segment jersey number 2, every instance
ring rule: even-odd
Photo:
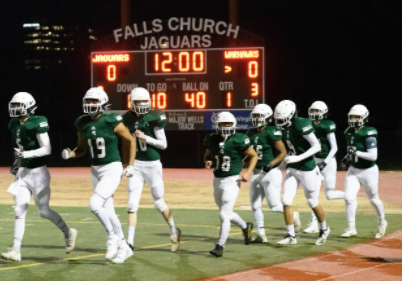
[[[98,159],[100,158],[104,158],[106,155],[105,143],[104,138],[100,137],[98,137],[95,142],[96,144],[96,148],[101,151],[100,153],[96,155]],[[91,139],[88,139],[88,144],[90,148],[91,157],[94,158],[95,158],[95,154],[94,153]]]

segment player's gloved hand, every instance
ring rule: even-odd
[[[141,139],[146,140],[147,136],[148,135],[143,134],[145,133],[139,130],[136,130],[135,133],[136,138],[137,138]]]
[[[299,162],[300,160],[299,156],[294,155],[290,155],[290,156],[285,157],[284,161],[288,164]]]
[[[325,162],[321,162],[323,163],[320,163],[317,165],[320,171],[321,171],[325,168],[327,164]]]
[[[340,165],[340,167],[342,170],[346,170],[347,168],[348,162],[350,161],[349,158],[351,156],[347,155],[341,160]]]
[[[355,156],[357,152],[356,148],[350,147],[348,147],[347,151],[349,155],[354,156]]]
[[[71,158],[71,150],[68,148],[67,148],[63,150],[62,153],[62,158],[66,160],[70,158]]]
[[[128,178],[132,177],[134,174],[134,166],[127,166],[125,170],[123,171],[123,175],[127,177]]]
[[[268,166],[263,167],[263,171],[267,173],[273,169],[273,166],[270,164],[266,165]]]
[[[15,152],[14,153],[15,159],[19,159],[23,158],[23,151],[19,150],[21,149],[15,148],[14,147]]]
[[[21,160],[20,159],[16,159],[13,164],[11,168],[10,169],[10,173],[14,175],[16,175],[17,174],[21,164]]]

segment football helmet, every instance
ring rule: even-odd
[[[288,127],[292,124],[292,120],[297,116],[296,106],[295,103],[289,100],[283,100],[276,106],[274,114],[275,124],[275,125],[281,129]]]
[[[236,119],[233,114],[227,111],[224,111],[219,113],[215,122],[215,124],[217,132],[223,136],[228,136],[233,135],[236,131],[237,120]],[[220,123],[232,123],[232,125],[227,127],[220,127]]]
[[[27,116],[33,114],[37,107],[36,102],[32,95],[26,92],[19,92],[14,95],[9,103],[9,111],[10,117],[20,117]]]
[[[364,124],[368,122],[369,112],[367,108],[364,105],[358,104],[354,106],[353,106],[349,112],[348,115],[348,119],[349,127],[351,127],[351,128],[363,126]],[[359,119],[355,119],[350,117],[353,116],[359,116]]]
[[[151,107],[151,101],[149,92],[145,88],[139,87],[132,89],[130,96],[131,100],[131,110],[136,113],[139,114],[144,114],[148,113]],[[147,101],[145,102],[141,102],[137,104],[135,102],[137,101]]]
[[[250,116],[251,123],[253,127],[261,127],[266,125],[272,121],[273,112],[271,108],[271,107],[266,104],[257,104],[253,109]]]
[[[313,121],[318,120],[322,120],[326,118],[327,118],[329,111],[328,113],[328,108],[326,104],[324,102],[320,101],[316,101],[308,108],[309,119]]]
[[[106,93],[103,89],[97,87],[93,87],[88,90],[85,95],[83,99],[83,109],[84,113],[86,113],[92,116],[104,112],[107,108],[109,99]],[[98,100],[98,103],[94,104],[91,103],[87,100]]]

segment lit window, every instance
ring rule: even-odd
[[[59,60],[58,63],[61,64],[62,62],[62,60]]]
[[[88,33],[89,31],[90,33],[94,31],[92,29],[88,29]]]
[[[40,39],[36,39],[31,42],[34,44],[36,44],[41,43],[42,40]]]
[[[59,51],[61,49],[59,48],[54,48],[54,50]]]
[[[42,30],[49,30],[49,27],[48,26],[44,26],[43,25]]]
[[[41,66],[35,66],[34,69],[41,69]]]

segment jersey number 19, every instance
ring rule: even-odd
[[[97,149],[101,151],[100,152],[99,154],[96,154],[96,158],[104,158],[106,155],[105,143],[104,138],[100,137],[98,137],[95,142],[96,146]],[[88,139],[88,144],[90,148],[91,157],[94,158],[95,158],[94,150],[93,149],[92,140],[90,139]]]

